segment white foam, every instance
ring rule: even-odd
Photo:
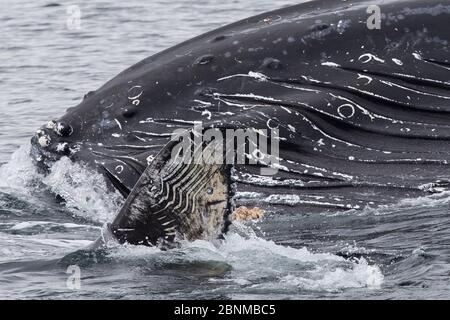
[[[27,201],[34,198],[29,196],[43,191],[47,188],[53,193],[62,196],[66,201],[67,208],[75,215],[89,220],[90,221],[101,223],[109,222],[117,213],[122,203],[123,199],[117,192],[113,193],[107,188],[106,183],[102,175],[78,163],[74,163],[65,157],[55,163],[50,170],[50,174],[46,176],[39,174],[30,156],[30,145],[26,144],[13,153],[10,161],[0,167],[0,188],[9,189],[8,193],[13,193],[19,197],[26,197]]]
[[[52,192],[59,195],[64,198],[66,207],[76,215],[95,222],[103,223],[111,221],[116,215],[120,207],[123,198],[117,193],[111,193],[108,189],[105,181],[102,175],[82,165],[73,162],[69,159],[64,157],[51,167],[50,172],[42,181]]]
[[[311,278],[303,276],[288,275],[281,278],[280,281],[290,287],[294,286],[295,287],[307,290],[315,290],[328,291],[332,292],[350,288],[360,288],[362,287],[374,289],[380,288],[384,278],[377,266],[369,266],[366,260],[362,259],[351,268],[346,270],[341,268],[337,268],[334,270],[329,270],[321,274],[316,271],[311,272]]]
[[[211,242],[203,240],[199,240],[192,242],[182,242],[181,248],[164,252],[156,248],[120,246],[111,254],[112,257],[122,259],[154,259],[173,262],[181,260],[190,261],[213,261],[230,265],[232,269],[225,278],[211,278],[210,281],[216,283],[225,282],[228,286],[231,282],[236,285],[250,287],[257,290],[284,290],[292,287],[304,290],[338,291],[350,288],[379,288],[385,279],[378,266],[374,265],[369,265],[365,259],[350,261],[330,253],[314,253],[305,248],[294,248],[277,244],[274,242],[257,237],[251,229],[239,223],[235,229],[226,235],[224,241]]]
[[[239,279],[257,283],[257,287],[285,288],[294,286],[306,290],[315,290],[334,291],[349,288],[379,288],[383,282],[384,277],[378,266],[368,264],[366,260],[348,261],[341,257],[328,253],[312,253],[306,248],[295,248],[279,245],[271,241],[265,240],[254,235],[245,238],[235,233],[232,233],[226,236],[226,241],[215,251],[224,257],[224,261],[230,262],[233,267],[233,276],[236,280],[241,282]],[[277,279],[269,283],[259,283],[264,277],[274,277]]]
[[[21,147],[13,153],[9,162],[5,164],[0,167],[0,187],[5,188],[14,189],[23,192],[28,193],[30,185],[37,179],[42,177],[37,173],[36,166],[32,162],[30,155],[29,157],[30,148],[29,144]]]

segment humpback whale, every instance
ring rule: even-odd
[[[38,166],[44,170],[61,157],[68,157],[102,173],[112,190],[118,190],[126,200],[116,219],[106,228],[107,236],[123,243],[151,245],[173,241],[179,237],[191,240],[203,237],[217,237],[228,229],[230,213],[238,206],[258,207],[279,214],[304,214],[323,211],[359,210],[447,190],[449,186],[450,136],[450,29],[446,27],[450,18],[450,2],[442,0],[334,1],[316,0],[245,19],[202,35],[147,58],[124,71],[97,90],[87,93],[80,104],[67,110],[65,115],[44,125],[32,138],[31,154]],[[200,121],[204,130],[214,128],[222,132],[228,129],[278,130],[276,141],[278,149],[273,175],[262,174],[261,168],[272,166],[266,162],[199,164],[171,160],[178,142],[173,140],[173,132],[182,130],[193,137],[193,128]],[[191,151],[205,158],[211,157],[219,141],[212,140]],[[369,6],[378,5],[381,22],[379,28],[368,28]]]

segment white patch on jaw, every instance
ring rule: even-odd
[[[293,112],[287,108],[283,106],[280,107],[285,111],[290,114]]]
[[[120,138],[121,136],[122,135],[115,133],[111,135],[113,136],[111,137]]]
[[[267,76],[261,73],[250,71],[248,74],[248,76],[253,78],[259,81],[265,81],[269,78]]]
[[[363,63],[367,63],[373,60],[377,61],[378,62],[385,63],[385,60],[382,59],[370,53],[366,53],[362,55],[357,59]]]
[[[358,79],[365,79],[369,81],[365,84],[366,85],[370,84],[373,80],[372,78],[366,75],[358,74]]]
[[[422,56],[418,53],[413,53],[414,58],[418,59],[419,60],[423,60]]]
[[[194,100],[194,102],[199,103],[201,104],[203,108],[211,107],[212,105],[212,103],[211,102],[207,102],[200,100],[196,100],[198,99]]]
[[[148,165],[150,165],[153,161],[155,157],[152,155],[151,155],[147,157],[146,160]]]
[[[57,147],[56,145],[56,150],[57,152],[61,152],[65,150],[65,147],[69,144],[65,143],[58,143]]]
[[[339,106],[337,110],[338,114],[343,118],[347,119],[352,118],[355,114],[355,110],[353,105],[349,104],[344,104],[340,106]],[[343,111],[344,107],[347,111],[351,111],[350,112],[349,114],[344,113]]]
[[[139,92],[134,92],[136,93],[132,96],[129,95],[128,98],[130,100],[135,100],[141,97],[143,93],[143,91],[142,86],[138,85],[131,87],[128,91],[129,94],[131,94],[131,91],[137,91]],[[139,90],[134,90],[137,89]]]
[[[44,148],[49,146],[51,142],[51,140],[49,136],[45,135],[44,135],[40,137],[39,137],[38,141],[41,147],[45,147]]]
[[[324,62],[320,65],[324,66],[335,67],[340,67],[340,65],[336,63],[332,62]]]
[[[273,119],[269,118],[266,123],[266,126],[271,129],[277,129],[279,126]],[[272,120],[273,123],[274,121],[276,125],[272,126],[270,124]]]
[[[122,173],[124,169],[123,165],[117,165],[115,169],[118,174],[121,174]]]
[[[219,82],[237,77],[249,77],[254,79],[258,81],[267,81],[268,79],[268,77],[261,73],[251,71],[247,73],[249,74],[236,74],[217,79],[218,83]]]
[[[291,126],[293,125],[288,125],[288,128],[290,131],[295,133],[296,131],[295,127]]]
[[[204,110],[201,115],[204,116],[204,115],[208,117],[206,118],[209,120],[211,120],[212,114],[209,110]]]
[[[391,60],[396,64],[400,66],[404,65],[403,64],[403,62],[401,60],[394,58]]]
[[[70,152],[72,155],[80,151],[80,146],[76,146],[72,148],[69,148]]]
[[[55,130],[56,124],[54,121],[49,121],[46,126],[46,128],[51,130]]]
[[[57,123],[54,128],[55,133],[56,133],[61,136],[62,135],[61,132],[64,128],[64,127],[61,123]]]
[[[120,120],[114,119],[115,121],[118,125],[121,131],[122,129],[123,131],[121,123],[118,121]]]

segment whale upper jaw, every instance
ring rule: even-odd
[[[134,185],[148,164],[146,160],[148,156],[145,152],[140,156],[135,159],[134,163],[130,163],[120,160],[121,156],[127,155],[130,150],[125,149],[120,152],[111,149],[109,143],[104,143],[102,139],[92,139],[84,132],[77,130],[75,132],[71,125],[63,122],[52,120],[37,130],[31,139],[30,155],[34,163],[42,173],[47,173],[54,163],[64,157],[68,158],[75,162],[83,163],[88,167],[100,173],[104,176],[106,182],[111,191],[119,191],[126,198]],[[120,178],[114,170],[119,162],[123,167]]]

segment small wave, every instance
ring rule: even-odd
[[[46,233],[51,229],[55,228],[63,230],[70,229],[90,229],[101,230],[101,228],[96,226],[76,224],[74,223],[61,223],[45,221],[23,221],[21,222],[0,223],[0,230],[4,229],[8,231],[27,231],[35,229],[43,229]]]
[[[375,265],[370,265],[364,258],[351,260],[347,260],[339,256],[328,253],[314,253],[305,248],[293,248],[257,237],[250,230],[246,236],[233,232],[226,235],[224,241],[211,242],[203,240],[198,240],[194,242],[183,242],[181,248],[176,249],[165,252],[155,248],[120,246],[111,252],[111,257],[120,260],[152,260],[151,265],[155,265],[155,260],[164,263],[176,263],[181,264],[205,261],[211,264],[211,268],[216,268],[218,263],[230,265],[230,271],[223,277],[212,277],[208,280],[212,283],[226,284],[228,289],[232,286],[237,293],[254,292],[280,292],[284,290],[336,292],[351,288],[362,288],[377,289],[383,284],[384,277],[379,267]]]
[[[82,249],[93,243],[91,240],[70,239],[70,235],[63,238],[49,238],[48,235],[35,235],[31,236],[27,235],[16,235],[0,233],[0,242],[2,245],[0,248],[0,262],[16,260],[17,259],[25,260],[31,257],[34,259],[41,257],[47,257],[58,258],[70,252]]]
[[[436,193],[426,196],[421,197],[404,199],[400,201],[399,206],[401,208],[407,208],[420,206],[421,207],[434,207],[440,205],[445,205],[450,204],[450,191],[443,191],[445,192]]]
[[[442,191],[444,192],[434,193],[429,195],[418,197],[401,199],[396,203],[384,205],[376,206],[367,206],[361,210],[355,210],[353,209],[345,211],[335,212],[324,212],[320,215],[331,216],[367,216],[372,215],[376,216],[389,215],[405,211],[405,210],[422,208],[423,209],[428,209],[445,206],[450,204],[450,191]]]
[[[76,250],[86,247],[92,244],[92,240],[84,240],[62,239],[55,239],[33,238],[29,238],[26,240],[39,245],[44,245],[50,247],[65,249]]]
[[[31,228],[33,228],[37,226],[41,226],[45,225],[55,227],[61,227],[69,229],[91,227],[89,226],[70,223],[56,223],[40,221],[27,221],[25,222],[21,222],[13,225],[10,229],[11,230],[21,230]],[[97,229],[101,229],[98,226]]]

